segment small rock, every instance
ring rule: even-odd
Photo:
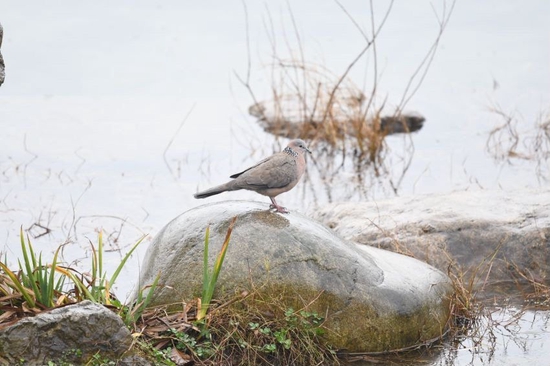
[[[0,362],[7,365],[45,365],[49,361],[79,364],[84,364],[89,358],[98,353],[103,357],[111,359],[118,359],[131,347],[132,339],[130,332],[124,324],[119,316],[101,305],[87,301],[76,304],[54,309],[46,312],[41,313],[34,317],[24,318],[12,325],[0,330]]]

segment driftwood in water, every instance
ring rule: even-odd
[[[307,105],[298,101],[286,100],[259,102],[249,107],[249,113],[258,119],[258,122],[266,132],[290,139],[299,138],[311,140],[315,139],[332,141],[343,139],[348,136],[359,136],[369,138],[369,136],[385,136],[393,134],[414,132],[422,129],[425,118],[417,113],[403,113],[384,116],[377,115],[370,117],[365,116],[360,107],[364,99],[360,98],[333,105],[329,112],[319,106],[315,109],[308,111]]]

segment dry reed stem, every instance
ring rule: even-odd
[[[385,98],[381,104],[376,103],[379,78],[377,46],[378,37],[392,9],[393,1],[384,10],[380,23],[376,24],[374,12],[374,2],[370,0],[370,29],[367,33],[340,2],[335,3],[363,37],[364,44],[342,72],[334,73],[320,65],[308,62],[304,50],[303,37],[300,33],[291,6],[287,4],[292,26],[291,40],[283,26],[282,46],[279,45],[273,20],[268,7],[265,32],[272,51],[272,61],[268,66],[271,83],[271,97],[269,101],[260,101],[251,84],[252,65],[248,24],[248,10],[244,4],[246,26],[247,58],[246,76],[242,77],[236,73],[236,77],[249,93],[253,102],[249,112],[256,117],[265,129],[277,136],[309,140],[318,158],[314,162],[314,167],[323,182],[330,202],[332,195],[330,184],[336,177],[351,170],[356,176],[357,185],[354,193],[364,196],[369,185],[376,184],[386,185],[396,195],[412,162],[414,146],[410,137],[403,138],[403,153],[392,155],[384,137],[393,132],[386,128],[381,114],[386,104]],[[401,118],[402,111],[420,87],[431,65],[440,41],[454,8],[455,1],[451,1],[449,7],[445,1],[440,14],[436,14],[439,28],[434,41],[421,62],[409,80],[398,106],[389,118],[399,121],[401,132],[414,131],[406,120]],[[367,56],[373,60],[372,70],[367,67],[366,74],[372,73],[372,86],[360,89],[351,80],[351,71]],[[280,48],[284,49],[286,57],[281,56]]]
[[[539,182],[548,182],[550,179],[550,170],[548,162],[550,159],[550,112],[540,113],[532,128],[526,131],[520,132],[521,120],[515,115],[517,113],[505,112],[500,105],[494,104],[489,110],[502,121],[501,124],[493,128],[489,133],[486,143],[486,150],[495,161],[511,164],[515,160],[527,160],[535,162],[535,173]]]

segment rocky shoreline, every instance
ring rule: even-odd
[[[202,252],[205,228],[210,225],[212,257],[218,252],[230,220],[236,216],[237,220],[218,286],[217,296],[245,290],[252,281],[265,291],[266,296],[285,293],[289,308],[307,305],[309,310],[327,315],[325,341],[335,347],[353,352],[382,352],[412,346],[443,335],[450,315],[448,299],[454,291],[445,272],[452,266],[463,268],[483,268],[478,277],[484,285],[505,282],[517,282],[519,272],[526,278],[548,285],[550,243],[550,190],[523,190],[510,192],[498,191],[456,192],[451,194],[405,197],[375,202],[330,204],[311,213],[310,217],[296,213],[282,215],[268,211],[263,203],[230,201],[205,205],[185,212],[160,231],[148,250],[139,280],[141,284],[151,282],[154,275],[160,273],[162,286],[154,296],[153,304],[162,305],[196,297],[201,288]],[[42,365],[53,359],[79,363],[97,354],[117,361],[119,365],[148,365],[152,363],[130,352],[133,339],[120,317],[103,306],[87,301],[51,310],[0,329],[0,364]]]

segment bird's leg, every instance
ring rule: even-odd
[[[284,207],[278,205],[273,197],[270,197],[272,204],[270,205],[270,209],[274,208],[277,211],[275,212],[285,213],[289,213],[289,211]]]

